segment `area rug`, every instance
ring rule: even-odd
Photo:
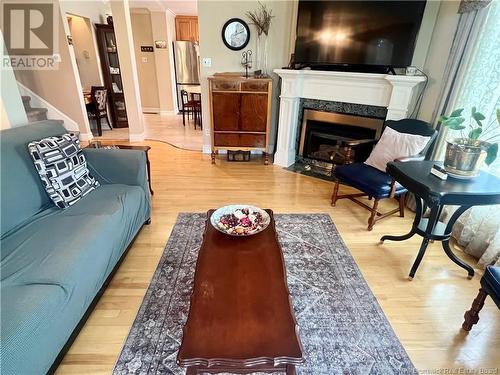
[[[311,375],[418,374],[387,320],[330,217],[325,214],[283,214],[275,216],[277,232],[284,253],[289,287],[296,316],[300,329],[299,334],[304,348],[306,360],[305,364],[296,368],[299,375]],[[187,317],[197,255],[201,242],[207,214],[195,213],[181,213],[178,218],[132,328],[114,369],[113,375],[136,375],[184,374],[186,370],[177,366],[176,361],[177,352],[182,338],[182,329]]]

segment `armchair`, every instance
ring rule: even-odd
[[[405,198],[407,190],[388,175],[380,170],[368,165],[363,162],[359,162],[337,166],[334,172],[336,178],[331,201],[332,206],[336,205],[337,200],[345,198],[349,199],[364,208],[370,211],[370,216],[368,220],[368,231],[372,230],[374,225],[377,221],[399,212],[400,216],[404,218],[404,212]],[[426,154],[431,147],[436,137],[437,133],[429,124],[423,121],[412,119],[404,119],[396,121],[390,120],[385,122],[384,126],[389,127],[400,133],[404,133],[425,136],[430,138],[427,144],[421,152],[417,155],[398,158],[397,161],[424,160]],[[379,200],[387,198],[394,198],[399,202],[399,207],[388,212],[383,213],[378,210]],[[360,193],[338,195],[340,183],[356,188]],[[369,200],[373,200],[373,206],[371,207],[357,199],[355,199],[364,196],[368,196]]]

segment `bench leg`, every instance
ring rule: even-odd
[[[331,199],[331,206],[335,206],[336,204],[338,194],[339,186],[339,182],[338,179],[335,183]]]
[[[466,331],[470,331],[473,325],[477,323],[479,319],[479,313],[483,306],[486,298],[488,294],[486,292],[483,288],[480,288],[477,296],[474,300],[470,310],[467,311],[464,316],[465,319],[463,325],[462,323],[462,328]]]

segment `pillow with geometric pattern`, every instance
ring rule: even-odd
[[[89,173],[85,157],[80,147],[80,143],[77,135],[73,133],[69,133],[59,136],[50,137],[37,141],[33,141],[28,144],[28,149],[33,160],[44,187],[54,204],[60,208],[64,209],[74,204],[99,186],[99,182]]]

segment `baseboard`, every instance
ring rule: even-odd
[[[210,154],[212,151],[211,147],[210,145],[206,145],[204,144],[202,148],[202,153]]]
[[[159,114],[162,115],[173,115],[177,113],[173,110],[160,110]]]
[[[160,109],[156,107],[142,107],[142,112],[145,113],[151,113],[156,114],[160,113]]]
[[[136,142],[143,141],[145,139],[145,135],[144,132],[137,134],[130,133],[130,130],[129,133],[129,141],[132,142]]]
[[[79,127],[77,123],[65,114],[52,105],[30,89],[21,83],[17,82],[19,89],[21,95],[28,96],[32,97],[30,103],[31,107],[43,108],[47,108],[47,118],[52,119],[63,120],[65,128],[70,131],[79,131]]]
[[[92,133],[80,133],[79,136],[80,141],[87,142],[93,140],[93,138],[94,138]]]

